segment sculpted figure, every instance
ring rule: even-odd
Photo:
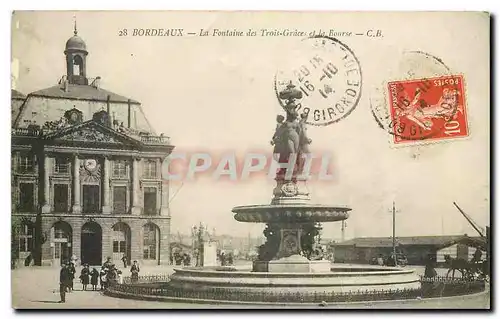
[[[279,155],[279,160],[282,164],[287,162],[291,154],[297,154],[297,159],[296,172],[299,172],[303,161],[302,154],[310,152],[308,145],[312,142],[307,136],[307,123],[307,113],[300,114],[300,121],[298,120],[299,116],[297,110],[297,106],[294,100],[297,98],[301,98],[301,92],[295,89],[291,82],[284,91],[280,93],[280,98],[288,98],[287,102],[285,106],[286,114],[286,119],[284,122],[284,116],[278,115],[277,119],[277,125],[276,130],[270,145],[274,145],[274,154]]]

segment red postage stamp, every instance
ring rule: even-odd
[[[450,75],[438,77],[414,80],[394,81],[388,83],[389,108],[391,117],[390,130],[395,144],[401,144],[427,140],[439,140],[469,136],[465,98],[465,91],[462,75]]]

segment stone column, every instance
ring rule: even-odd
[[[110,172],[111,166],[110,164],[109,157],[105,156],[104,158],[103,169],[103,205],[102,210],[103,214],[110,214],[112,210],[110,203]]]
[[[42,213],[49,213],[51,212],[50,191],[51,193],[50,186],[50,174],[52,166],[52,159],[50,158],[45,154],[44,157],[44,173],[43,175],[44,179],[43,188],[44,200],[42,208]]]
[[[131,211],[132,215],[141,215],[141,210],[142,212],[141,206],[139,202],[140,188],[140,179],[139,170],[141,158],[133,158],[132,163],[133,164],[132,171],[132,209]]]
[[[163,160],[161,160],[161,162],[159,166],[161,179],[161,202],[160,215],[163,216],[169,216],[169,180],[164,176],[163,175],[162,164],[163,166]]]
[[[76,214],[80,214],[82,209],[81,204],[80,179],[80,160],[76,154],[73,159],[73,203],[72,212]]]

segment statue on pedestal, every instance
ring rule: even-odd
[[[301,193],[297,185],[297,178],[303,171],[303,167],[305,160],[303,155],[310,153],[309,148],[311,141],[307,135],[307,113],[303,113],[299,116],[297,111],[298,105],[295,100],[302,98],[302,92],[299,90],[290,82],[286,89],[279,93],[279,98],[286,101],[284,108],[286,112],[286,118],[282,115],[277,115],[277,126],[271,142],[274,147],[273,153],[274,159],[280,163],[288,163],[291,156],[296,156],[296,160],[291,177],[286,175],[286,168],[279,169],[276,176],[277,186],[274,192],[275,197],[293,197]]]

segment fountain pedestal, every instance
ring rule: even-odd
[[[329,273],[331,270],[331,262],[327,260],[323,260],[311,261],[305,257],[300,255],[294,255],[282,258],[274,260],[268,262],[268,272],[273,273]]]

